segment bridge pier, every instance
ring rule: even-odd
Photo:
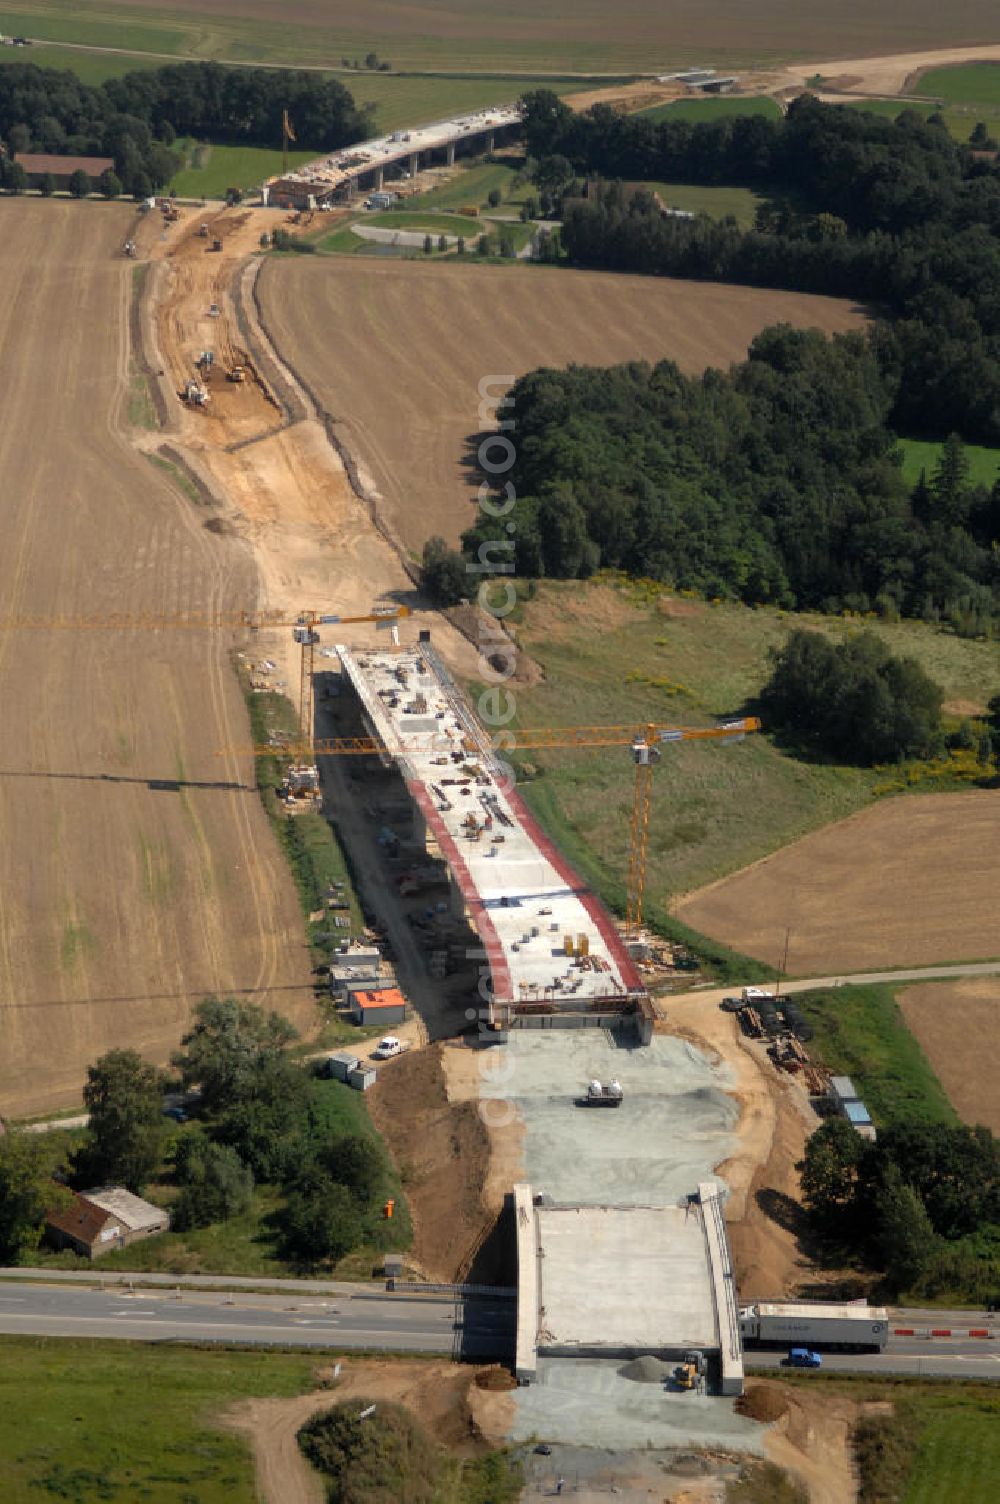
[[[383,187],[384,177],[384,170],[382,166],[378,166],[375,171],[375,180],[374,185],[375,191],[381,191]]]
[[[492,154],[495,149],[495,136],[493,132],[490,132],[487,138],[487,146],[486,148],[487,154]]]
[[[456,150],[456,145],[454,141],[447,143],[446,154],[446,160],[449,167],[454,165]]]
[[[419,170],[419,152],[414,152],[410,154],[409,163],[409,169],[411,178],[415,178]]]

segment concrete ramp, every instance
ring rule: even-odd
[[[694,1348],[719,1361],[722,1394],[742,1393],[742,1366],[736,1298],[718,1186],[704,1182],[696,1196],[674,1206],[600,1206],[552,1204],[533,1196],[527,1183],[515,1187],[518,1270],[517,1377],[521,1383],[532,1382],[543,1358],[630,1358],[647,1353],[669,1361]]]

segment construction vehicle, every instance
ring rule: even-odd
[[[595,1079],[590,1081],[585,1095],[578,1099],[578,1105],[589,1107],[595,1107],[616,1108],[620,1107],[623,1100],[623,1090],[616,1078],[605,1084]]]
[[[123,253],[131,259],[136,259],[137,255],[137,247],[135,241],[131,238],[124,241],[123,248]]]
[[[239,384],[245,383],[246,377],[246,371],[244,366],[240,365],[234,365],[227,370],[227,379],[230,383]]]
[[[213,252],[221,252],[223,249],[223,241],[219,238],[214,238],[209,249]]]
[[[698,1350],[690,1350],[684,1354],[682,1362],[675,1368],[672,1376],[675,1384],[684,1391],[691,1391],[699,1389],[706,1374],[707,1365],[704,1353]]]
[[[209,235],[209,227],[207,223],[202,223],[199,228],[198,234],[200,238],[207,239]]]
[[[210,403],[210,395],[206,387],[193,378],[188,380],[183,391],[183,399],[190,405],[205,407]]]
[[[199,354],[195,363],[197,369],[207,375],[210,371],[214,363],[214,353],[210,350],[203,350]]]

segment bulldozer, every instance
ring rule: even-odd
[[[673,1380],[677,1387],[684,1391],[694,1391],[700,1388],[706,1369],[705,1354],[697,1350],[692,1350],[685,1353],[682,1362],[674,1369]]]

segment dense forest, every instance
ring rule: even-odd
[[[352,96],[339,82],[315,73],[273,69],[232,67],[211,63],[179,63],[154,70],[134,72],[94,87],[84,84],[69,70],[39,68],[31,64],[13,64],[0,68],[0,137],[9,154],[34,151],[62,154],[97,154],[111,156],[126,193],[145,194],[164,185],[180,165],[172,146],[176,137],[189,135],[221,142],[273,146],[281,143],[282,109],[288,108],[300,146],[321,152],[364,138],[371,126],[367,113],[356,108]]]
[[[985,1127],[901,1124],[880,1128],[876,1143],[865,1142],[845,1119],[830,1119],[810,1137],[801,1167],[803,1196],[814,1231],[839,1259],[861,1255],[886,1272],[887,1294],[909,1293],[934,1299],[941,1292],[961,1291],[970,1304],[997,1300],[997,1264],[990,1251],[1000,1224],[1000,1144]]]
[[[515,465],[506,476],[517,496],[512,510],[501,518],[482,513],[463,541],[470,552],[514,538],[513,568],[523,576],[581,577],[608,566],[719,597],[797,608],[919,616],[946,621],[964,635],[988,633],[1000,611],[1000,488],[971,487],[960,440],[949,440],[934,473],[910,491],[902,478],[899,449],[889,423],[900,376],[884,368],[874,345],[860,332],[835,337],[778,326],[760,334],[742,365],[687,378],[672,362],[531,372],[512,388],[517,437]]]
[[[574,264],[812,291],[856,298],[881,306],[893,319],[876,337],[880,364],[896,377],[892,421],[898,429],[942,438],[952,430],[985,443],[1000,443],[1000,172],[994,152],[956,144],[940,119],[904,112],[895,120],[821,103],[806,95],[793,102],[782,120],[738,116],[700,124],[618,116],[605,106],[577,116],[546,90],[525,95],[527,145],[546,183],[591,173],[624,180],[746,185],[768,196],[753,230],[742,231],[734,222],[664,218],[649,195],[629,196],[612,187],[584,203],[566,202],[561,242]]]

